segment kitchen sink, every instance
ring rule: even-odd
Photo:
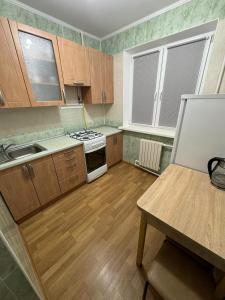
[[[20,146],[16,146],[10,147],[10,148],[6,150],[6,155],[7,155],[9,159],[14,160],[26,157],[43,151],[47,150],[47,149],[43,147],[38,144],[35,143],[35,144],[24,145]]]

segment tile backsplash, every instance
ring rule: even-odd
[[[0,144],[5,143],[24,143],[41,139],[52,137],[57,135],[61,135],[68,132],[80,130],[85,127],[84,115],[82,105],[75,108],[70,107],[66,108],[49,107],[25,108],[18,108],[14,109],[0,110]],[[94,106],[88,105],[85,109],[85,118],[88,127],[96,127],[104,125],[104,111],[102,106]]]

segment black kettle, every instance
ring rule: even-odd
[[[225,158],[214,157],[208,161],[208,171],[211,181],[212,184],[217,187],[221,189],[225,190]],[[213,165],[215,163],[216,163],[214,166],[213,168]]]

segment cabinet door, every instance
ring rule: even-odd
[[[110,55],[103,54],[103,71],[104,77],[103,75],[104,81],[104,103],[112,103],[114,102],[114,98],[113,81],[113,57]]]
[[[11,34],[7,18],[0,18],[0,43],[1,47],[0,54],[0,107],[30,107],[30,102],[22,72],[17,55],[16,51]]]
[[[107,137],[107,146],[106,150],[107,162],[108,167],[110,167],[122,160],[123,150],[123,139],[122,134],[117,134]]]
[[[86,52],[86,48],[78,44],[68,40],[57,37],[58,41],[59,51],[62,69],[63,75],[64,85],[86,86],[90,86],[90,73],[87,53]]]
[[[71,41],[63,39],[58,37],[58,42],[60,58],[62,69],[64,84],[67,85],[73,85],[74,83],[74,79],[75,75],[74,70],[74,43]]]
[[[108,167],[111,167],[114,163],[114,149],[113,140],[113,136],[108,136],[106,140],[107,144],[106,149],[106,158]]]
[[[60,195],[60,190],[58,181],[53,161],[52,157],[50,156],[51,157],[46,157],[36,161],[32,162],[30,162],[27,166],[31,177],[38,196],[41,205],[43,205],[56,198]]]
[[[14,21],[10,21],[10,25],[23,73],[30,98],[32,106],[55,106],[63,104],[63,99],[62,94],[63,84],[61,68],[58,50],[57,40],[56,36],[47,33],[22,24],[17,23]]]
[[[39,208],[40,204],[34,187],[29,174],[27,167],[24,165],[7,170],[1,172],[0,177],[0,191],[2,194],[5,201],[13,216],[16,221],[20,219]]]
[[[116,162],[120,162],[123,158],[123,137],[122,133],[118,133],[120,134],[117,134],[116,145]]]
[[[88,51],[89,60],[90,64],[90,70],[91,88],[85,88],[83,91],[83,97],[85,102],[92,104],[99,104],[103,103],[103,83],[102,62],[102,52],[92,48],[89,48]]]
[[[74,58],[74,65],[75,75],[74,82],[76,85],[80,85],[89,86],[90,84],[90,70],[89,65],[88,56],[86,48],[78,44],[74,44],[75,53]]]

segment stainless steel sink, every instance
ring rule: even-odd
[[[32,144],[19,146],[10,147],[10,148],[6,150],[6,153],[9,158],[9,159],[14,160],[26,157],[43,151],[47,150],[47,149],[43,147],[38,144],[34,143],[36,144]]]

